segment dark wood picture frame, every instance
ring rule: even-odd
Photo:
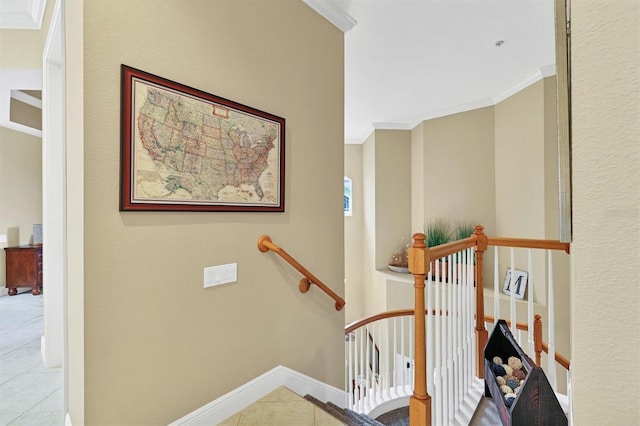
[[[191,211],[244,212],[284,212],[285,119],[263,111],[124,65],[121,68],[121,158],[120,211]]]

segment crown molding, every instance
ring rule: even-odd
[[[334,25],[345,33],[352,29],[357,23],[357,21],[347,13],[332,2],[325,0],[303,0],[303,2]]]
[[[440,109],[421,114],[412,121],[412,128],[424,121],[469,111],[486,107],[493,106],[494,104],[492,98],[486,98],[469,102],[462,104],[454,105]]]
[[[494,105],[499,103],[513,95],[523,90],[527,87],[545,78],[550,76],[555,75],[556,71],[555,64],[544,66],[536,70],[531,74],[518,83],[492,98]]]
[[[374,130],[412,130],[415,126],[410,123],[398,122],[376,122],[372,123]]]
[[[0,29],[21,29],[40,30],[42,23],[46,4],[46,0],[2,0],[0,3]]]
[[[538,69],[521,81],[498,95],[490,98],[486,98],[423,113],[418,115],[413,119],[408,122],[375,122],[367,129],[365,137],[345,139],[345,144],[362,144],[371,134],[374,130],[411,130],[424,121],[496,105],[511,96],[544,78],[552,76],[556,74],[556,69],[555,64],[551,64]]]

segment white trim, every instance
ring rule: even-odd
[[[416,126],[409,123],[397,122],[373,122],[372,125],[375,130],[411,130]]]
[[[42,137],[42,131],[14,122],[10,121],[10,107],[12,94],[12,90],[42,90],[43,78],[42,69],[5,68],[7,69],[0,69],[0,125],[7,128],[32,135],[38,137]]]
[[[324,402],[329,401],[341,407],[346,407],[346,399],[345,392],[341,390],[283,366],[278,366],[271,370],[230,392],[173,422],[169,426],[195,425],[206,424],[217,424],[260,399],[282,385],[300,395],[310,394]]]
[[[42,101],[39,99],[26,93],[21,90],[11,90],[11,97],[16,100],[24,103],[39,109],[42,109]]]
[[[544,66],[536,70],[531,74],[518,83],[499,94],[493,97],[493,101],[494,105],[499,103],[511,96],[523,90],[527,87],[537,82],[542,79],[550,76],[555,75],[555,63],[550,65]]]
[[[423,121],[442,117],[456,114],[473,110],[495,105],[495,104],[491,98],[482,99],[462,104],[449,106],[441,109],[428,112],[420,115],[417,119],[412,122],[412,129]]]
[[[0,9],[0,29],[18,29],[39,30],[41,27],[45,10],[46,0],[4,0]]]
[[[70,419],[70,414],[68,411],[65,416],[64,426],[72,426],[71,417]]]
[[[303,2],[334,25],[345,33],[352,29],[357,24],[356,20],[343,10],[327,0],[303,0]]]
[[[499,94],[491,98],[486,98],[462,104],[450,106],[440,109],[419,114],[413,119],[408,122],[374,122],[370,128],[366,131],[364,137],[345,139],[345,144],[362,144],[371,134],[374,130],[411,130],[424,121],[465,112],[490,106],[494,106],[513,95],[544,78],[552,76],[556,74],[556,68],[555,64],[551,64],[538,69],[518,83]]]

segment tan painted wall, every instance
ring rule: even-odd
[[[487,233],[492,233],[495,228],[494,154],[494,111],[492,107],[488,107],[460,113],[423,122],[424,149],[422,167],[424,167],[424,216],[421,221],[423,226],[431,219],[444,218],[453,225],[456,220],[471,220],[484,225]]]
[[[376,144],[376,160],[375,164],[376,176],[375,186],[376,196],[376,250],[375,263],[376,269],[386,269],[393,252],[402,245],[402,237],[408,243],[411,235],[411,153],[410,132],[401,130],[375,130]]]
[[[526,238],[545,238],[544,183],[544,83],[540,81],[495,105],[495,143],[496,231],[498,235]]]
[[[510,97],[495,106],[496,136],[495,160],[496,166],[496,235],[523,238],[546,238],[546,217],[545,144],[545,101],[544,82],[541,80]],[[546,278],[545,256],[543,251],[533,251],[534,270],[529,272],[537,279]],[[506,269],[510,267],[510,251],[502,248],[499,252],[499,282],[502,287]],[[515,269],[528,271],[528,257],[527,250],[515,250]],[[547,296],[543,286],[535,286],[534,301],[544,303]],[[558,191],[556,186],[555,193],[556,199]]]
[[[33,224],[42,223],[42,146],[40,138],[2,127],[0,127],[0,198],[1,202],[0,215],[0,234],[7,236],[7,246],[12,246],[32,243]],[[2,260],[0,264],[0,285],[5,286],[5,276],[4,251],[0,256]]]
[[[401,245],[403,236],[407,242],[411,234],[410,224],[411,218],[411,136],[409,131],[397,130],[375,130],[363,144],[363,180],[365,188],[364,235],[365,252],[363,263],[364,316],[385,311],[387,307],[387,282],[388,274],[377,272],[379,270],[386,271],[388,262],[395,250]]]
[[[30,30],[0,29],[0,62],[0,68],[21,68],[42,69],[42,54],[46,39],[49,25],[53,11],[55,0],[48,0],[46,6],[42,24],[41,30]]]
[[[573,388],[576,425],[606,424],[625,425],[640,424],[640,406],[635,388],[640,381],[640,370],[629,367],[629,362],[640,350],[640,290],[638,286],[640,241],[640,25],[640,4],[636,1],[620,0],[572,1],[572,96],[573,166],[572,323],[572,352]],[[624,371],[624,374],[611,374],[612,371]]]
[[[558,184],[558,155],[555,77],[550,77],[539,81],[499,103],[495,107],[496,133],[496,235],[524,238],[559,239]],[[570,333],[569,256],[563,252],[553,253],[553,266],[555,309],[555,340],[556,350],[566,357],[570,357]],[[515,268],[529,272],[532,276],[529,281],[527,295],[531,294],[531,278],[534,282],[535,311],[543,317],[543,338],[548,342],[547,329],[549,324],[547,283],[548,271],[547,254],[543,251],[533,250],[533,271],[528,270],[528,249],[515,250]],[[499,249],[499,285],[502,290],[506,269],[510,267],[510,250]],[[510,315],[509,297],[501,293],[500,316],[507,319]],[[565,372],[560,367],[557,371],[558,377],[558,390],[565,392]],[[526,321],[526,303],[518,303],[518,320]],[[487,313],[493,312],[493,296],[491,291],[486,299]],[[486,287],[492,289],[493,283],[489,282]]]
[[[384,284],[376,273],[376,218],[377,214],[376,195],[376,146],[375,131],[362,144],[363,191],[363,257],[362,261],[363,267],[363,316],[381,312],[385,310],[384,289]]]
[[[344,216],[345,243],[345,299],[347,303],[345,307],[345,321],[349,323],[363,317],[363,303],[364,299],[363,288],[363,226],[364,212],[363,191],[362,144],[344,145],[345,157],[345,176],[352,179],[352,210],[353,216]]]
[[[85,351],[85,424],[166,424],[281,364],[337,387],[343,387],[344,312],[336,312],[332,300],[315,288],[305,295],[298,291],[299,274],[273,253],[261,254],[255,245],[260,234],[267,234],[339,294],[344,292],[344,222],[342,210],[343,142],[343,33],[300,1],[202,1],[176,2],[84,1],[85,227],[84,293]],[[120,96],[120,63],[126,64],[286,118],[286,214],[183,213],[118,212]],[[203,267],[238,262],[238,284],[203,290]]]

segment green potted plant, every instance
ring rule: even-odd
[[[475,229],[475,222],[471,221],[457,221],[455,225],[454,234],[455,240],[464,239],[470,237],[474,233]]]
[[[428,222],[425,228],[426,241],[427,247],[433,247],[444,244],[450,241],[452,233],[450,224],[445,219],[437,218]],[[438,276],[442,279],[446,278],[447,266],[446,258],[443,258],[439,263],[440,270]],[[430,267],[433,276],[435,276],[436,270],[436,265],[435,261],[432,261]]]
[[[450,241],[451,235],[451,228],[449,223],[443,219],[439,218],[428,222],[425,228],[426,242],[428,247],[434,247],[438,245],[444,244]]]
[[[468,238],[474,233],[475,229],[475,221],[457,221],[455,225],[454,234],[455,240],[459,240],[463,239]],[[457,257],[458,262],[462,262],[462,259],[459,257]],[[474,265],[475,263],[475,252],[474,254]],[[456,256],[460,256],[457,253]]]

